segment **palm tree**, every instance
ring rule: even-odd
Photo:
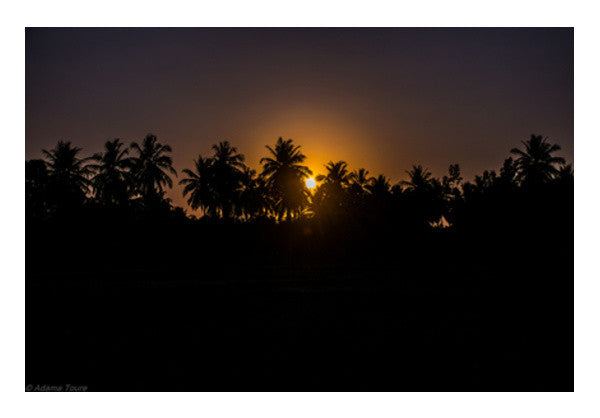
[[[562,164],[559,169],[555,177],[556,179],[559,183],[567,184],[575,182],[574,181],[574,174],[573,165],[571,164]]]
[[[561,149],[560,145],[547,143],[547,138],[542,138],[542,136],[531,135],[531,138],[527,141],[521,141],[525,148],[524,151],[514,147],[510,152],[518,156],[515,162],[519,168],[518,177],[524,184],[535,185],[549,182],[558,172],[557,165],[566,163],[564,158],[551,156],[553,153]]]
[[[168,173],[178,176],[174,168],[171,156],[165,154],[172,152],[171,146],[158,143],[156,135],[148,134],[140,146],[135,142],[131,144],[131,149],[137,152],[137,156],[131,158],[132,170],[132,174],[139,192],[146,203],[159,199],[164,194],[164,186],[172,187],[173,183]]]
[[[237,148],[232,146],[228,141],[223,141],[218,144],[212,146],[214,153],[212,160],[213,161],[212,168],[214,172],[213,179],[213,188],[218,200],[222,216],[229,219],[232,216],[236,199],[236,195],[239,191],[243,167],[244,169],[244,155],[238,153]]]
[[[25,162],[25,182],[27,195],[32,194],[36,194],[40,190],[46,187],[48,183],[49,178],[49,174],[46,163],[42,160],[38,159],[32,159]]]
[[[183,197],[189,195],[187,202],[190,207],[195,210],[199,208],[208,216],[216,216],[218,205],[215,194],[212,188],[214,173],[212,168],[213,160],[210,158],[203,158],[200,154],[197,160],[194,160],[194,170],[184,169],[183,173],[188,176],[179,182],[180,185],[185,185],[183,191]]]
[[[46,164],[43,160],[37,159],[33,159],[25,162],[25,186],[26,208],[26,213],[31,216],[40,217],[44,217],[48,211],[48,204],[47,200],[48,196],[49,174]]]
[[[70,142],[59,141],[55,148],[51,150],[41,150],[46,157],[46,164],[48,168],[51,186],[53,190],[51,194],[59,206],[70,206],[82,203],[89,189],[90,182],[89,177],[93,172],[91,167],[86,164],[91,158],[81,158],[78,156],[82,149],[77,147],[73,147]]]
[[[256,175],[256,171],[251,169],[248,166],[243,168],[240,184],[241,188],[238,194],[238,201],[236,205],[236,214],[241,217],[247,220],[260,216],[265,216],[268,208],[267,199],[267,194],[264,180]]]
[[[312,171],[308,167],[301,165],[307,157],[299,151],[300,146],[295,146],[292,139],[284,140],[280,137],[277,141],[275,147],[266,146],[272,156],[263,158],[259,161],[263,166],[262,176],[266,179],[271,196],[274,202],[274,209],[278,217],[286,216],[288,219],[292,216],[300,213],[307,203],[309,194],[304,184],[304,178],[312,175]]]
[[[130,159],[125,157],[128,153],[128,149],[123,149],[124,145],[119,139],[105,142],[105,149],[103,153],[96,153],[92,158],[98,164],[91,164],[90,166],[96,173],[92,180],[92,185],[97,199],[104,204],[113,205],[126,203],[128,199],[130,182],[128,169],[131,164]]]
[[[518,167],[511,156],[504,161],[503,165],[500,170],[500,175],[498,178],[499,183],[504,186],[510,186],[514,187],[518,185],[516,181],[518,174]]]
[[[346,188],[349,183],[349,174],[347,168],[347,163],[343,161],[334,162],[330,161],[325,167],[327,172],[325,175],[321,174],[316,177],[316,181],[323,182],[317,189],[312,197],[312,212],[316,215],[325,215],[336,216],[340,215],[340,209],[344,207],[348,197]]]
[[[406,172],[409,176],[409,180],[405,180],[401,181],[401,184],[405,185],[407,191],[425,191],[430,189],[432,184],[431,174],[426,167],[425,169],[420,165],[414,165],[411,170]]]
[[[326,175],[319,174],[316,179],[318,181],[323,181],[328,184],[335,185],[341,188],[342,187],[348,185],[350,179],[349,174],[347,168],[347,163],[344,161],[339,161],[335,163],[331,161],[325,166],[327,173]]]
[[[494,170],[484,170],[481,176],[477,174],[474,179],[475,186],[475,190],[480,193],[484,192],[491,189],[497,181],[498,177]]]
[[[381,198],[386,197],[390,192],[390,183],[388,179],[383,175],[379,175],[372,181],[370,185],[367,186],[368,189],[374,197]]]
[[[406,171],[410,179],[401,181],[400,184],[406,186],[404,190],[405,194],[405,203],[409,208],[412,217],[416,225],[431,226],[442,225],[444,222],[442,218],[445,211],[444,188],[444,184],[432,176],[428,169],[424,168],[420,165],[414,165],[411,170]],[[447,176],[445,182],[448,187],[458,184],[460,177],[460,171],[458,165],[451,165],[449,169],[449,176]]]
[[[244,155],[238,153],[237,148],[232,146],[228,141],[222,141],[212,146],[214,153],[213,159],[216,166],[221,165],[228,167],[232,167],[239,168],[243,167]]]
[[[360,170],[356,170],[349,174],[348,177],[351,184],[352,189],[356,192],[361,194],[368,190],[368,186],[375,180],[373,177],[368,177],[369,171],[363,168],[358,169]]]

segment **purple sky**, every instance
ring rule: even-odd
[[[328,160],[346,160],[352,168],[366,167],[373,175],[383,173],[396,182],[413,163],[425,164],[436,175],[443,175],[450,163],[459,163],[468,180],[485,169],[498,168],[511,149],[534,133],[546,136],[563,147],[561,155],[573,161],[573,29],[498,29],[76,29],[33,28],[26,31],[26,158],[41,158],[41,148],[52,148],[58,140],[69,140],[84,149],[85,156],[101,150],[105,141],[119,137],[126,142],[139,141],[148,133],[155,133],[161,142],[171,144],[176,169],[190,168],[198,153],[209,154],[211,144],[227,139],[234,144],[253,168],[279,136],[296,140],[308,157],[307,164],[317,175]],[[178,185],[168,195],[179,205],[185,205]]]

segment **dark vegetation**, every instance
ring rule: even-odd
[[[85,158],[71,143],[60,142],[40,160],[26,160],[26,384],[81,384],[93,390],[451,390],[534,390],[573,391],[573,168],[555,154],[561,148],[536,135],[511,152],[499,171],[487,171],[465,182],[456,163],[440,180],[420,165],[408,170],[408,180],[393,185],[383,174],[372,178],[366,169],[351,170],[344,161],[330,162],[312,191],[303,182],[311,173],[299,146],[280,138],[261,161],[260,174],[245,165],[243,155],[226,141],[213,146],[211,157],[198,156],[193,167],[176,174],[169,154],[172,150],[150,134],[139,144],[124,145],[119,139],[105,143],[105,152]],[[204,215],[196,217],[173,205],[164,192],[178,179],[190,206]]]

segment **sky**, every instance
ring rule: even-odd
[[[498,169],[511,150],[533,134],[541,134],[562,147],[560,155],[573,162],[573,30],[569,28],[437,28],[234,29],[166,28],[107,29],[81,28],[27,28],[26,39],[26,159],[42,157],[41,149],[51,149],[61,139],[83,148],[84,157],[101,151],[105,142],[119,137],[125,142],[140,141],[150,132],[172,147],[176,171],[192,167],[197,154],[209,155],[211,145],[227,139],[245,156],[247,164],[258,170],[260,158],[268,155],[264,145],[273,145],[279,137],[292,138],[307,156],[306,164],[318,175],[328,161],[345,160],[351,169],[367,168],[371,175],[386,174],[394,183],[402,179],[413,164],[422,164],[438,177],[446,173],[449,163],[459,163],[466,180],[486,169]],[[187,207],[177,184],[168,194],[176,205]]]

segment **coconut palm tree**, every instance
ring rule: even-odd
[[[274,210],[279,218],[285,217],[289,219],[293,216],[299,214],[307,204],[309,193],[304,184],[304,179],[312,174],[311,170],[302,164],[307,157],[299,151],[300,146],[295,146],[292,139],[284,140],[280,137],[277,141],[274,148],[266,146],[272,156],[265,157],[260,160],[263,170],[261,176],[265,177],[274,206]]]
[[[390,183],[386,176],[380,174],[380,175],[373,179],[370,185],[367,186],[367,189],[370,191],[371,195],[377,198],[383,198],[388,196],[390,192]]]
[[[363,168],[354,171],[347,176],[349,180],[352,188],[355,192],[361,193],[361,194],[368,190],[368,186],[374,181],[374,177],[368,177],[369,171]]]
[[[89,190],[90,181],[89,178],[93,172],[92,168],[86,164],[90,159],[90,157],[84,158],[79,157],[79,153],[83,150],[80,148],[72,146],[71,142],[67,142],[59,141],[55,148],[51,150],[41,150],[46,158],[46,163],[50,177],[51,197],[59,207],[71,206],[83,203],[85,197]]]
[[[233,167],[239,169],[243,167],[243,163],[245,158],[243,154],[239,154],[237,148],[232,146],[228,141],[222,141],[212,146],[212,150],[214,151],[213,159],[216,166],[221,165],[229,168]]]
[[[447,206],[444,197],[444,183],[433,177],[427,168],[424,168],[420,165],[414,165],[411,170],[406,171],[410,179],[399,182],[406,187],[403,192],[405,198],[404,202],[407,206],[414,225],[433,226],[443,224],[442,217],[445,211],[449,213],[450,211]],[[449,169],[449,173],[444,182],[449,189],[452,186],[457,186],[460,180],[460,171],[458,165],[451,165]]]
[[[510,152],[518,157],[515,161],[519,170],[518,175],[519,180],[524,184],[531,185],[535,185],[549,182],[558,172],[557,166],[565,163],[564,158],[551,155],[562,148],[558,145],[547,142],[547,138],[542,138],[542,135],[532,135],[528,141],[521,141],[525,149],[521,150],[517,148],[513,148]]]
[[[518,170],[518,166],[511,156],[504,161],[503,165],[500,170],[500,175],[498,178],[499,184],[505,187],[515,187],[519,184],[517,182]]]
[[[222,141],[212,147],[214,154],[212,158],[213,182],[212,186],[217,198],[222,216],[229,219],[233,214],[237,194],[240,188],[240,182],[242,178],[242,172],[244,168],[244,155],[238,153],[237,148],[232,146],[228,141]]]
[[[155,135],[149,134],[143,140],[141,145],[135,142],[131,144],[131,149],[135,151],[138,155],[131,158],[131,172],[137,188],[142,197],[146,203],[153,201],[159,200],[164,193],[165,186],[172,188],[173,182],[168,173],[178,176],[173,166],[172,158],[168,154],[173,151],[170,146],[159,143]]]
[[[432,181],[431,174],[426,167],[425,169],[420,165],[414,165],[411,170],[406,172],[409,176],[409,180],[405,180],[401,181],[401,184],[405,185],[407,191],[425,191],[430,189],[432,185]]]
[[[265,216],[268,209],[267,193],[264,179],[256,175],[256,171],[251,169],[248,166],[243,168],[240,184],[241,188],[238,194],[238,201],[236,205],[236,213],[238,216],[247,220],[261,216]]]
[[[328,184],[335,185],[341,188],[348,185],[350,179],[349,174],[347,168],[347,163],[344,161],[339,161],[335,163],[331,161],[325,166],[327,173],[326,175],[321,174],[317,176],[316,181],[323,181]]]
[[[485,170],[481,175],[476,175],[474,179],[475,187],[476,191],[482,193],[493,188],[499,178],[494,170]]]
[[[92,187],[94,191],[96,199],[106,205],[117,205],[126,203],[129,196],[129,190],[131,183],[128,169],[131,165],[130,159],[126,157],[129,151],[119,139],[105,142],[105,149],[103,153],[97,153],[92,156],[92,160],[96,161],[96,164],[90,164],[90,166],[96,173],[92,179]]]
[[[200,154],[194,162],[194,170],[184,169],[183,172],[188,177],[182,179],[178,184],[184,185],[183,196],[189,195],[187,202],[190,207],[195,210],[199,208],[208,216],[215,216],[217,213],[218,203],[212,187],[214,175],[214,171],[212,167],[214,161],[210,158],[203,158]]]
[[[48,196],[49,174],[45,161],[38,159],[33,159],[25,162],[25,181],[26,213],[28,216],[43,217],[48,214]]]
[[[25,165],[25,177],[26,195],[32,195],[39,194],[43,189],[47,187],[49,180],[49,174],[46,163],[40,159],[32,159],[30,160],[26,160]]]
[[[348,195],[346,189],[349,183],[349,174],[347,168],[347,163],[343,161],[334,162],[330,161],[325,167],[327,174],[321,174],[316,177],[316,181],[323,182],[317,189],[312,197],[312,211],[317,215],[326,215],[335,216],[340,215],[340,209],[344,207],[347,202]]]
[[[574,174],[573,165],[571,164],[565,164],[563,163],[558,170],[558,171],[555,176],[557,182],[565,184],[573,183],[574,181]]]

